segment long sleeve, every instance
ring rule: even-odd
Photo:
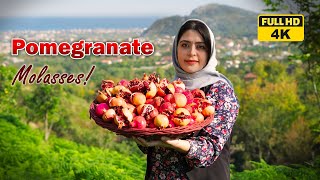
[[[218,81],[212,85],[206,95],[207,99],[212,102],[212,103],[215,108],[215,114],[213,122],[209,125],[203,128],[197,136],[189,139],[188,140],[190,144],[190,149],[186,157],[188,164],[192,167],[202,167],[211,166],[218,157],[228,139],[229,139],[239,111],[239,104],[236,96],[232,88],[226,83],[222,81]]]
[[[148,150],[148,147],[144,147],[140,145],[137,144],[138,148],[140,149],[142,153],[147,154]]]

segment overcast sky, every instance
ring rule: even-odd
[[[176,15],[189,15],[193,9],[199,6],[211,3],[216,3],[229,5],[257,12],[261,12],[265,7],[262,0],[220,0],[222,1],[214,0],[159,0],[155,1],[149,0],[75,0],[0,0],[0,17],[10,17],[14,16],[23,17],[59,17],[63,16],[74,17],[84,17],[101,16],[105,17],[120,16],[155,16],[162,17]]]

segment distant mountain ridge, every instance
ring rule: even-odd
[[[239,37],[243,36],[250,37],[256,37],[257,31],[257,13],[238,8],[225,5],[215,4],[210,4],[201,6],[193,10],[190,15],[186,16],[173,16],[164,18],[157,20],[147,29],[143,32],[142,36],[167,35],[171,36],[176,34],[181,24],[186,20],[190,18],[197,18],[202,20],[206,22],[211,29],[213,30],[215,35],[225,36],[230,37]]]

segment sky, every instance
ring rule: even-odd
[[[212,3],[224,4],[260,13],[266,8],[262,0],[188,0],[159,0],[155,1],[149,0],[112,0],[114,1],[106,0],[0,0],[0,17],[74,17],[124,17],[133,16],[137,17],[146,16],[165,17],[175,15],[185,16],[190,14],[192,10],[200,6]]]

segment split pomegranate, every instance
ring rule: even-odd
[[[183,108],[177,108],[174,113],[173,116],[174,114],[173,123],[174,121],[175,125],[180,126],[185,126],[189,124],[191,119],[190,113],[187,109]]]
[[[179,79],[175,80],[172,82],[175,87],[179,87],[183,90],[185,90],[185,83],[184,85],[183,81],[180,80],[182,79]]]
[[[166,102],[162,104],[159,109],[159,112],[168,116],[174,112],[175,110],[175,109],[171,103],[170,102]]]
[[[158,96],[154,98],[154,103],[153,104],[155,108],[159,108],[164,102],[164,98],[163,98],[159,96]]]
[[[147,85],[149,86],[145,89],[147,89],[146,96],[147,99],[153,98],[156,94],[157,93],[157,89],[156,85],[152,82],[151,82]]]
[[[110,88],[113,88],[114,86],[114,81],[110,80],[102,80],[101,87],[102,91],[103,90]]]
[[[205,94],[202,90],[198,89],[195,89],[190,92],[193,94],[194,98],[200,98],[205,99]]]
[[[168,84],[166,89],[165,90],[166,94],[170,94],[168,93],[174,94],[175,93],[175,89],[174,85],[170,83],[171,84]]]
[[[126,119],[127,120],[130,122],[133,120],[133,113],[127,108],[123,108],[122,111],[122,113]]]
[[[206,117],[214,115],[214,107],[210,101],[205,99],[205,95],[203,91],[199,89],[190,90],[186,89],[185,85],[180,79],[170,82],[165,78],[161,79],[154,73],[149,75],[144,74],[142,78],[137,78],[130,80],[122,79],[116,84],[111,80],[103,80],[101,84],[101,89],[95,99],[95,114],[103,119],[103,121],[113,123],[120,129],[124,127],[129,128],[137,128],[141,129],[146,128],[156,128],[160,129],[191,125],[195,123],[199,123],[204,121]]]
[[[118,84],[119,85],[121,85],[127,88],[129,84],[129,81],[125,79],[123,79],[119,81]]]
[[[114,118],[114,123],[119,127],[117,128],[122,129],[122,127],[126,126],[124,117],[122,116],[115,115]]]
[[[102,92],[100,91],[98,91],[98,95],[96,96],[96,100],[98,103],[102,103],[106,102],[106,101],[108,98],[108,96]]]

